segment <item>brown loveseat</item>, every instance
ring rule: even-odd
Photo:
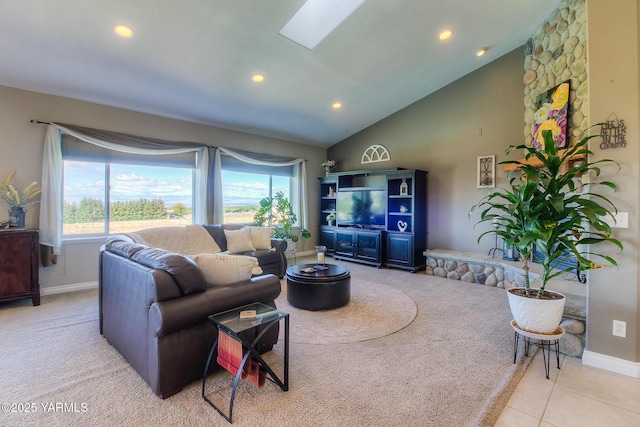
[[[222,286],[208,286],[204,274],[195,262],[186,256],[132,242],[125,236],[112,236],[100,250],[99,292],[100,306],[100,332],[125,358],[158,396],[165,398],[179,391],[186,385],[201,378],[209,351],[217,336],[217,331],[208,319],[211,314],[254,302],[260,302],[275,307],[275,300],[281,292],[279,277],[270,273]],[[277,328],[272,328],[261,340],[259,347],[261,352],[269,351],[277,341],[278,333]],[[275,271],[266,263],[262,270]],[[217,365],[212,363],[209,370],[216,369]],[[218,230],[219,226],[210,226],[209,229]]]

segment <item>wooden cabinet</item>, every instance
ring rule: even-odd
[[[326,246],[327,249],[326,253],[330,255],[334,253],[335,247],[334,248],[335,242],[335,231],[334,227],[325,226],[321,226],[320,228],[319,241],[319,245]]]
[[[423,253],[426,249],[427,227],[427,172],[419,170],[386,169],[334,173],[320,179],[320,244],[327,246],[327,253],[338,259],[347,259],[373,265],[406,269],[413,272],[424,269],[426,265]],[[326,223],[326,216],[332,213],[336,215],[336,222],[330,226]]]
[[[414,239],[412,233],[403,233],[387,232],[386,251],[387,249],[386,258],[387,265],[410,269],[415,271],[414,264],[415,257],[414,254]]]
[[[347,259],[354,260],[379,267],[383,265],[381,239],[382,231],[370,231],[338,228],[335,232],[333,257],[337,259]]]
[[[9,230],[0,230],[0,300],[31,297],[33,305],[40,305],[40,287],[38,281],[38,259],[39,241],[38,230]]]

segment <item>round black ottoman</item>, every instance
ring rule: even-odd
[[[346,305],[350,299],[350,271],[344,267],[332,264],[325,264],[326,269],[318,269],[315,264],[303,264],[288,268],[286,272],[287,284],[287,300],[294,307],[310,310],[324,310],[336,308]]]

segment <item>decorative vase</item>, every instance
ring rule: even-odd
[[[10,227],[15,228],[25,228],[25,211],[23,207],[19,206],[10,207],[9,214]]]
[[[327,223],[328,221],[328,226],[333,226],[334,221],[332,220],[328,220]]]
[[[519,327],[523,330],[535,333],[550,334],[556,331],[561,322],[566,299],[564,295],[554,291],[552,293],[562,296],[556,299],[540,299],[535,297],[537,289],[529,289],[534,297],[519,296],[514,291],[520,290],[525,288],[512,288],[508,290],[508,300],[513,317]]]
[[[331,167],[327,166],[324,167],[325,171],[325,176],[328,176],[329,175],[331,171]]]

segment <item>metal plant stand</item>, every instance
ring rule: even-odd
[[[490,254],[492,258],[495,258],[495,255],[497,251],[499,251],[503,253],[504,256],[504,250],[499,247],[498,244],[498,235],[496,232],[495,237],[495,244],[494,248],[490,249],[488,253],[489,256]],[[500,227],[499,223],[494,223],[493,225],[496,230]]]
[[[536,340],[532,343],[538,344],[542,347],[543,357],[543,361],[545,368],[546,379],[549,379],[551,352],[551,346],[553,345],[555,349],[557,368],[560,369],[559,349],[559,340],[565,332],[563,328],[559,327],[553,334],[539,334],[523,330],[516,324],[515,320],[511,320],[511,325],[515,332],[514,341],[514,364],[516,363],[517,353],[519,341],[521,337],[524,342],[524,355],[528,356],[531,339]]]

